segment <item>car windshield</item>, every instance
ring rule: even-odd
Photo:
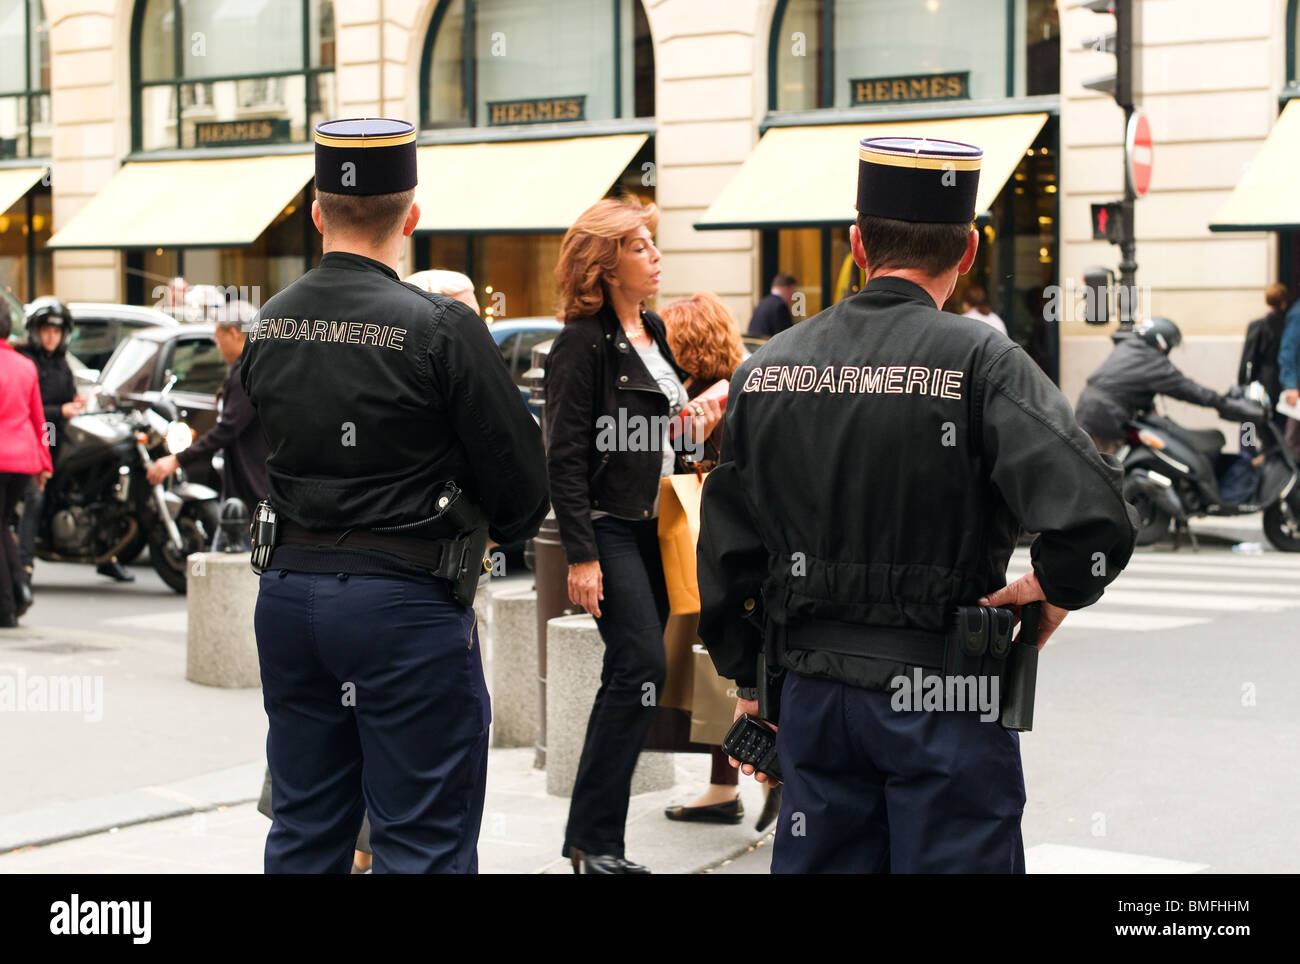
[[[149,390],[154,360],[160,348],[156,342],[142,338],[130,338],[120,344],[114,352],[102,371],[100,383],[105,391],[115,394],[126,392],[140,392]]]

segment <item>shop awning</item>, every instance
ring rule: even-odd
[[[1295,185],[1297,159],[1300,155],[1300,101],[1292,100],[1286,105],[1265,142],[1242,178],[1208,227],[1213,231],[1255,231],[1300,229],[1300,194]]]
[[[775,228],[844,225],[853,220],[858,166],[857,143],[863,138],[885,136],[923,136],[971,143],[984,149],[976,206],[977,215],[988,209],[1046,122],[1048,114],[1037,113],[898,122],[771,128],[763,135],[756,147],[695,227],[699,229]]]
[[[42,166],[0,169],[0,213],[6,211],[21,199],[44,175],[47,167]]]
[[[547,140],[419,146],[416,200],[422,210],[417,233],[500,232],[520,233],[565,232],[581,212],[603,196],[648,139],[643,133]]]
[[[251,244],[315,174],[312,153],[231,158],[127,163],[104,188],[49,240],[48,247],[57,249],[153,247],[236,247]]]

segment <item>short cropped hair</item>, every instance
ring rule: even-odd
[[[1287,306],[1288,298],[1288,289],[1284,284],[1278,283],[1273,283],[1266,288],[1265,295],[1265,299],[1268,306],[1275,310],[1282,310]]]
[[[378,245],[386,242],[401,229],[414,201],[415,193],[412,189],[404,192],[376,195],[347,195],[316,191],[316,199],[320,206],[323,232],[351,235]]]
[[[856,221],[865,251],[868,265],[873,269],[905,269],[918,270],[932,277],[940,275],[957,265],[965,253],[971,225],[967,223],[919,223],[859,214]]]
[[[792,288],[797,286],[797,280],[792,274],[786,273],[779,273],[774,278],[771,284],[771,288],[779,288],[788,287]]]

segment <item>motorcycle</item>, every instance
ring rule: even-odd
[[[1117,454],[1124,468],[1123,495],[1139,512],[1138,545],[1150,545],[1164,536],[1173,521],[1177,533],[1187,532],[1195,549],[1196,541],[1187,525],[1189,518],[1234,516],[1263,511],[1263,530],[1270,544],[1281,551],[1300,552],[1300,487],[1296,484],[1300,470],[1281,432],[1270,417],[1269,397],[1262,387],[1255,382],[1244,395],[1258,404],[1258,414],[1243,421],[1243,450],[1241,455],[1223,451],[1227,440],[1218,429],[1188,429],[1156,413],[1141,413],[1128,424],[1128,445]],[[1241,389],[1234,389],[1228,396],[1241,397]]]
[[[35,545],[36,557],[49,561],[97,564],[137,552],[142,540],[149,548],[152,565],[167,586],[177,593],[186,593],[187,555],[205,550],[216,533],[219,511],[217,491],[185,480],[180,470],[160,485],[150,486],[145,478],[156,452],[180,453],[193,441],[193,431],[179,418],[173,404],[162,396],[147,409],[90,411],[69,419],[58,442],[60,451],[58,470],[47,484]]]

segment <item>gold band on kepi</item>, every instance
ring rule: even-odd
[[[913,222],[938,223],[971,223],[974,219],[980,166],[983,154],[981,148],[959,142],[915,137],[878,137],[863,139],[859,146],[859,174],[857,208],[859,214]]]
[[[317,190],[327,193],[358,195],[375,195],[397,193],[413,189],[417,183],[416,130],[414,125],[406,121],[382,118],[350,118],[323,122],[315,128],[315,177]]]

